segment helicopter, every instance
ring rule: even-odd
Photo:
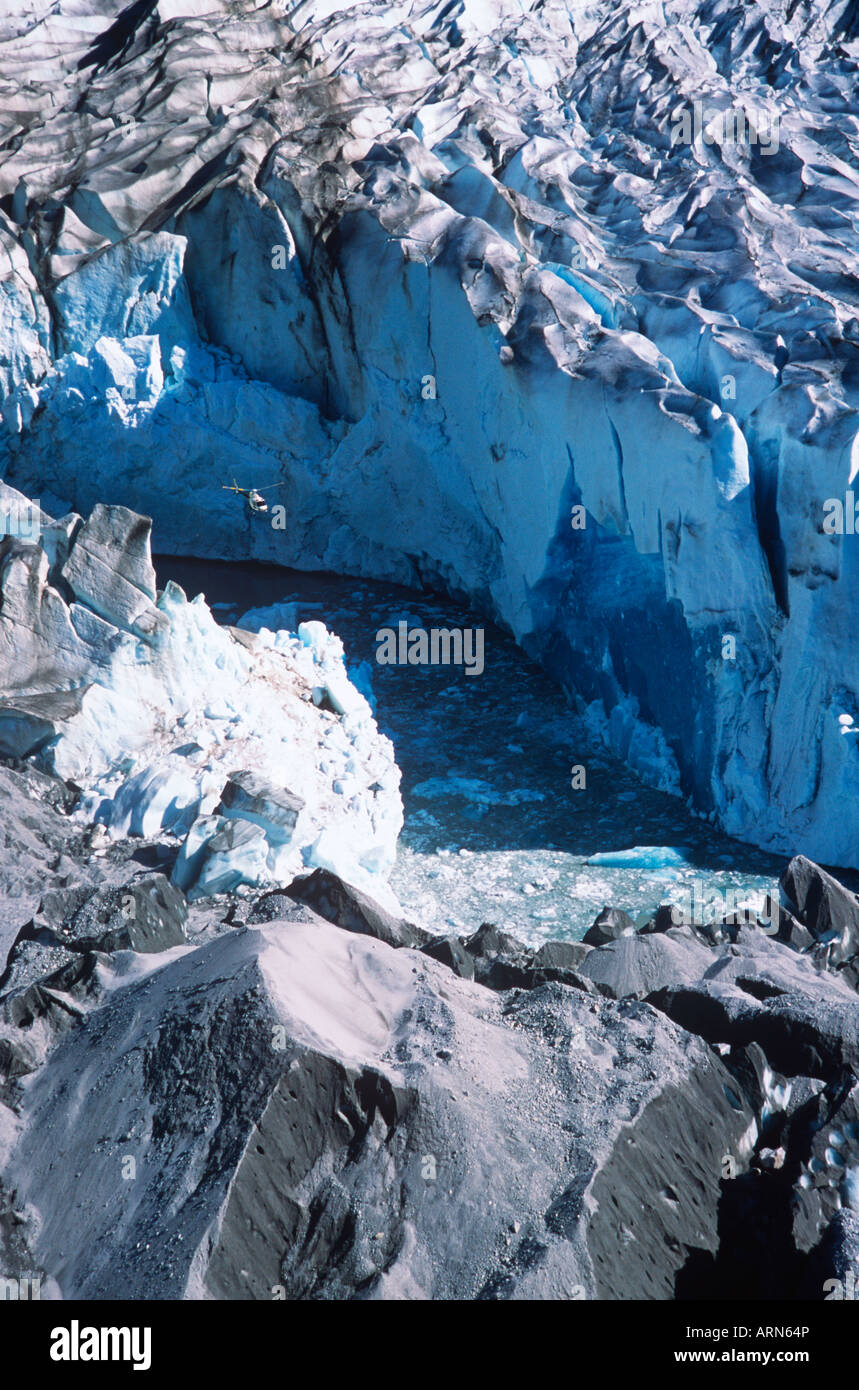
[[[249,509],[256,514],[263,515],[268,514],[268,505],[261,491],[254,489],[245,489],[239,486],[234,478],[233,485],[223,485],[222,490],[227,490],[247,498]],[[283,486],[281,484],[272,486]]]

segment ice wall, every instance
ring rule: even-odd
[[[365,3],[346,7],[161,2],[122,12],[119,0],[61,0],[0,28],[4,139],[0,168],[2,464],[10,483],[84,511],[106,497],[153,516],[159,547],[179,553],[260,560],[442,585],[484,606],[604,719],[615,748],[659,781],[672,782],[737,836],[834,863],[859,864],[859,658],[853,638],[857,536],[823,531],[825,500],[844,497],[853,477],[856,430],[856,158],[850,105],[859,51],[845,4],[732,6],[724,0],[643,5]],[[261,521],[222,487],[272,487],[270,518]]]

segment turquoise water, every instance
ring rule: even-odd
[[[636,917],[669,900],[709,901],[714,893],[758,900],[775,886],[785,860],[727,838],[689,812],[681,799],[643,786],[627,769],[590,738],[556,686],[499,630],[449,600],[378,583],[259,567],[159,559],[159,584],[175,578],[190,596],[203,591],[221,621],[233,622],[250,607],[283,601],[295,603],[297,620],[319,619],[343,639],[348,663],[370,676],[379,726],[393,741],[402,774],[405,825],[391,882],[407,915],[436,931],[468,932],[489,920],[534,944],[547,939],[579,939],[604,905],[623,907]],[[484,671],[470,676],[462,666],[378,665],[375,633],[402,620],[422,628],[484,627]],[[675,851],[633,861],[603,862],[637,845]],[[585,765],[586,786],[576,791],[572,786],[571,766]]]

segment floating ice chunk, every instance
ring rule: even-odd
[[[258,633],[263,627],[273,632],[284,631],[295,634],[298,623],[298,603],[285,601],[277,604],[250,609],[241,616],[236,625],[241,629]]]
[[[623,850],[602,852],[590,856],[585,862],[592,866],[652,870],[667,869],[689,865],[689,849],[680,847],[638,846]]]
[[[479,805],[500,805],[511,806],[544,800],[544,794],[533,789],[512,789],[503,791],[480,779],[457,776],[431,778],[414,786],[412,790],[414,796],[424,799],[435,799],[456,796]]]

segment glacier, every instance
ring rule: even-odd
[[[859,1238],[859,840],[859,673],[853,632],[856,441],[857,0],[133,0],[14,0],[0,14],[0,1289],[6,1298],[234,1301],[579,1300],[599,1301],[813,1301],[854,1288]],[[479,633],[478,662],[385,662],[380,633]]]
[[[112,0],[35,0],[0,21],[0,123],[0,474],[54,512],[87,513],[104,498],[153,518],[161,549],[174,554],[262,561],[441,587],[497,620],[559,680],[646,779],[677,791],[735,837],[846,866],[859,865],[859,665],[854,537],[823,532],[824,501],[844,496],[859,467],[856,445],[856,17],[844,0],[742,6],[723,0],[566,4],[559,0],[347,5],[163,0],[125,12]],[[250,515],[224,484],[264,489],[272,515]]]

